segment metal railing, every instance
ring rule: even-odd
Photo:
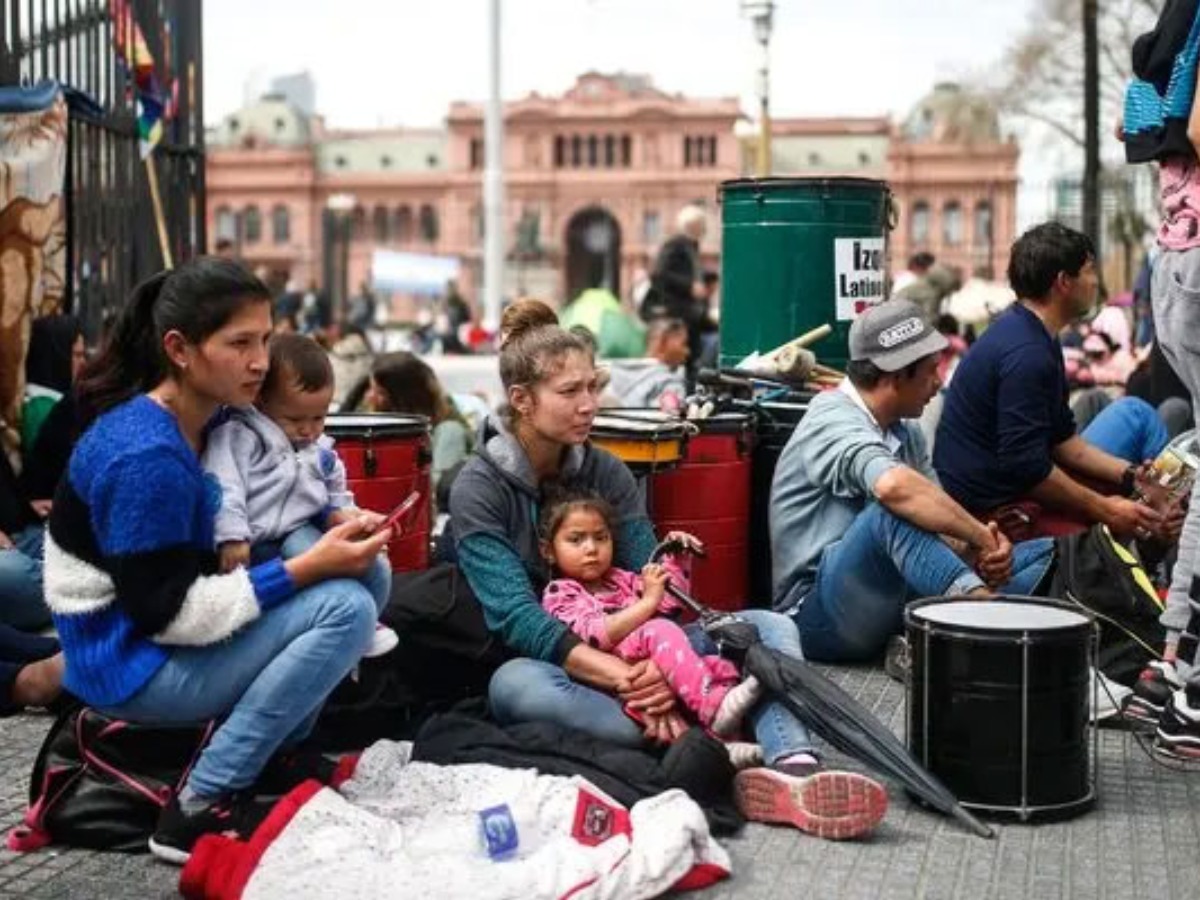
[[[126,5],[108,0],[0,0],[0,84],[34,83],[50,78],[89,97],[98,106],[89,112],[85,103],[71,102],[66,181],[68,246],[65,301],[68,310],[81,317],[91,340],[98,337],[109,318],[119,309],[135,283],[163,267],[146,167],[139,154],[133,75],[115,52],[113,15],[125,14],[139,25],[155,65],[159,84],[172,99],[173,113],[163,121],[163,138],[154,154],[169,242],[175,263],[201,253],[205,245],[204,156],[201,3],[196,0],[130,0]]]

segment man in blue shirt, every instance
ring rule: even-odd
[[[975,515],[983,515],[1016,501],[1030,499],[1056,516],[1080,523],[1103,522],[1117,534],[1144,536],[1162,531],[1163,517],[1149,507],[1125,498],[1132,491],[1136,466],[1105,451],[1075,433],[1075,423],[1068,404],[1068,387],[1058,333],[1093,307],[1098,285],[1093,246],[1087,236],[1057,223],[1045,223],[1027,231],[1013,246],[1008,276],[1019,300],[992,324],[959,365],[947,396],[935,443],[934,464],[945,490]]]

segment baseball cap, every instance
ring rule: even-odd
[[[925,320],[921,308],[910,300],[892,299],[869,308],[852,323],[849,335],[849,351],[851,361],[868,361],[884,372],[896,372],[921,359],[940,352],[948,346],[948,340]]]

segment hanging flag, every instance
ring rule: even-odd
[[[117,57],[132,77],[141,158],[147,158],[162,138],[164,110],[167,100],[156,75],[154,61],[141,30],[137,23],[129,0],[110,0],[109,10],[113,23],[113,38]]]

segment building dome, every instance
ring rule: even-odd
[[[929,141],[953,143],[977,143],[1000,141],[999,117],[995,107],[984,98],[965,89],[954,83],[941,83],[915,106],[903,123],[901,130],[904,139],[910,141]]]
[[[308,118],[294,106],[281,96],[268,94],[250,105],[224,118],[210,138],[209,143],[221,147],[270,146],[284,147],[294,147],[308,144],[311,136]]]

